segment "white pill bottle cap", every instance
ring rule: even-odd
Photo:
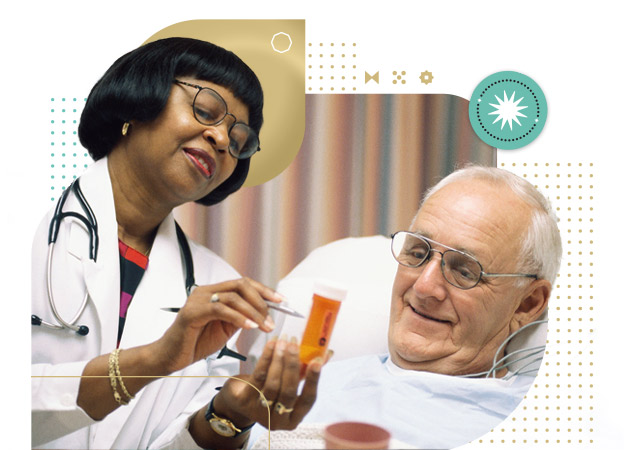
[[[348,290],[346,286],[341,283],[323,279],[319,279],[314,282],[313,289],[314,294],[329,299],[341,302],[346,298]]]

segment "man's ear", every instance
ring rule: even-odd
[[[525,293],[512,317],[510,324],[510,333],[511,333],[534,321],[540,317],[547,308],[551,290],[551,286],[549,280],[535,280],[529,287]]]

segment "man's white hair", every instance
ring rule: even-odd
[[[526,180],[506,170],[497,168],[471,165],[455,171],[444,178],[426,192],[419,208],[436,192],[442,188],[454,182],[465,180],[482,180],[497,185],[501,184],[509,188],[523,201],[531,206],[532,215],[530,223],[522,243],[518,267],[519,272],[537,274],[539,279],[547,279],[552,285],[559,270],[562,256],[562,243],[557,224],[557,218],[548,199],[543,196],[533,185]]]

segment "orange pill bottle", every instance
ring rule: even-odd
[[[347,291],[344,287],[324,281],[318,281],[314,283],[314,291],[311,310],[307,322],[301,343],[299,356],[302,364],[302,374],[304,374],[306,367],[310,361],[317,357],[324,357],[326,353],[333,329],[341,303],[347,295]]]

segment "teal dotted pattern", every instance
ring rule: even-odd
[[[78,177],[92,161],[88,153],[80,144],[77,131],[81,113],[86,100],[82,97],[51,97],[50,102],[50,164],[50,202],[55,202],[72,181]]]

